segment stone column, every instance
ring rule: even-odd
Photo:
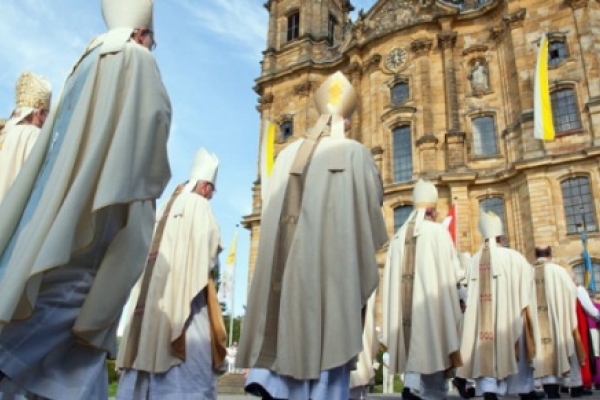
[[[456,43],[457,37],[457,33],[452,31],[445,31],[438,34],[438,44],[442,54],[442,59],[444,74],[445,95],[446,105],[446,130],[449,132],[459,131],[458,104],[456,86],[456,80],[454,64],[453,49]]]
[[[359,95],[358,106],[352,115],[350,123],[351,129],[349,136],[353,139],[358,141],[362,143],[363,141],[363,134],[361,130],[362,123],[361,118],[363,99],[361,95],[361,84],[362,68],[358,62],[354,62],[343,72],[350,77],[350,81],[352,85]],[[368,145],[364,143],[362,144]]]

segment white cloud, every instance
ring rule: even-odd
[[[194,0],[174,0],[191,14],[203,28],[216,35],[218,40],[224,40],[228,46],[225,50],[232,50],[237,47],[242,49],[241,55],[254,61],[260,59],[260,55],[266,46],[266,37],[268,25],[268,11],[262,6],[262,2],[254,0],[206,0],[201,2]]]

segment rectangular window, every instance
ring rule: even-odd
[[[288,18],[287,37],[287,41],[290,41],[295,39],[299,37],[300,18],[300,14],[299,12],[295,12],[295,13],[289,15]]]
[[[411,129],[409,125],[404,125],[393,130],[393,164],[394,182],[404,182],[412,180],[413,169],[412,162],[412,142]]]
[[[588,177],[577,177],[564,180],[561,184],[564,208],[565,218],[567,225],[567,233],[574,234],[578,232],[578,227],[585,223],[586,231],[593,232],[598,231],[591,197],[589,181]]]
[[[411,205],[406,205],[402,206],[399,206],[395,208],[394,209],[394,232],[396,232],[406,221],[413,210],[413,206]]]
[[[581,129],[581,123],[574,92],[574,89],[561,89],[551,93],[551,101],[553,116],[553,120],[556,133],[564,132]]]
[[[498,150],[497,146],[496,137],[495,125],[493,117],[487,116],[475,118],[472,121],[474,148],[475,155],[493,155],[498,154]]]
[[[335,40],[335,31],[336,29],[337,21],[334,16],[330,14],[328,20],[328,41],[330,45],[333,45]]]

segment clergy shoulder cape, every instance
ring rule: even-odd
[[[534,269],[536,273],[536,286],[543,283],[546,300],[548,324],[543,324],[541,320],[544,316],[544,310],[538,310],[540,341],[540,348],[536,355],[535,362],[535,377],[553,376],[562,377],[569,373],[571,366],[569,357],[576,356],[576,347],[574,339],[574,333],[577,329],[577,316],[576,309],[577,289],[568,272],[562,267],[556,264],[548,262],[534,263]],[[542,269],[541,274],[543,282],[538,282],[538,269]],[[540,301],[538,307],[542,305]]]
[[[383,343],[387,346],[390,357],[390,374],[410,372],[429,374],[445,370],[453,366],[453,360],[457,360],[460,343],[459,329],[462,315],[456,286],[460,278],[460,264],[448,230],[441,225],[425,219],[420,227],[420,231],[416,242],[412,305],[411,333],[406,350],[403,323],[403,299],[402,292],[403,270],[407,224],[401,227],[391,240],[384,270],[383,295]]]
[[[0,204],[5,196],[25,162],[35,143],[40,132],[40,128],[34,125],[29,124],[27,125],[13,125],[4,129],[0,140]]]
[[[518,372],[517,357],[517,349],[519,338],[525,332],[526,314],[530,315],[529,321],[534,321],[527,326],[533,330],[531,339],[533,343],[527,343],[529,353],[538,348],[539,333],[537,333],[537,307],[533,268],[521,254],[511,249],[500,247],[490,246],[491,304],[491,309],[495,310],[493,317],[494,324],[492,354],[484,356],[492,362],[493,374],[485,376],[500,380]],[[478,378],[484,376],[481,371],[482,356],[481,349],[484,346],[479,324],[480,292],[479,272],[482,248],[473,257],[465,279],[468,285],[468,296],[461,343],[461,355],[464,365],[457,370],[457,375],[464,378]]]
[[[379,348],[379,341],[375,327],[375,310],[377,293],[374,291],[368,301],[365,314],[365,320],[362,338],[363,347],[358,357],[356,369],[351,372],[350,377],[350,388],[365,386],[370,384],[375,375],[375,370],[374,366]]]
[[[358,355],[362,348],[362,334],[361,311],[378,284],[378,268],[375,256],[377,250],[388,239],[381,210],[383,191],[379,173],[369,150],[354,140],[323,137],[319,142],[307,170],[301,208],[297,221],[296,231],[285,264],[285,271],[281,281],[280,304],[277,313],[278,325],[267,327],[267,307],[274,288],[271,282],[271,275],[275,269],[274,260],[276,237],[290,171],[303,139],[290,144],[278,156],[269,181],[269,190],[262,218],[261,233],[255,271],[248,299],[247,313],[236,360],[238,367],[266,368],[278,374],[299,379],[318,379],[320,372],[344,365]],[[265,339],[266,330],[276,328],[276,344]],[[265,358],[272,358],[274,362],[260,362]]]
[[[82,79],[69,83],[74,91],[65,91],[43,128],[39,138],[21,172],[0,206],[0,254],[6,262],[0,266],[0,323],[27,318],[31,315],[44,271],[68,264],[73,256],[98,240],[94,235],[94,228],[100,215],[110,215],[111,208],[126,208],[126,217],[116,223],[118,230],[102,258],[96,261],[97,275],[72,330],[78,339],[91,346],[109,350],[116,345],[108,330],[118,318],[129,293],[143,269],[154,226],[154,202],[162,193],[170,177],[166,146],[171,116],[170,102],[152,54],[143,47],[131,42],[110,40],[110,35],[103,35],[73,69],[74,76],[83,63],[89,69]],[[48,152],[54,144],[52,138],[60,136],[62,141],[59,153],[28,223],[20,223],[27,205]],[[14,233],[14,247],[10,250],[8,245]],[[76,102],[70,96],[76,93],[78,97]]]
[[[152,373],[166,372],[169,368],[184,361],[172,351],[172,344],[184,334],[184,326],[190,315],[192,301],[207,285],[210,272],[217,264],[221,243],[219,229],[208,200],[195,193],[187,192],[180,194],[174,202],[167,219],[147,293],[140,332],[132,335],[130,323],[127,326],[119,350],[117,365],[121,368],[131,368]],[[128,322],[131,321],[140,292],[141,278],[132,291]],[[162,217],[162,210],[158,210],[157,221]],[[134,338],[139,335],[139,341],[134,341]]]

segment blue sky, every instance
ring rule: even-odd
[[[172,101],[173,118],[169,143],[169,153],[173,177],[164,194],[170,194],[176,184],[186,180],[196,149],[203,147],[218,155],[220,162],[216,196],[212,200],[213,209],[221,228],[222,241],[226,248],[221,259],[223,264],[236,226],[251,210],[251,187],[257,175],[258,154],[259,115],[255,108],[257,96],[252,87],[260,72],[261,52],[265,49],[268,12],[263,6],[265,0],[154,0],[155,36],[158,44],[155,53],[164,81]],[[47,77],[52,83],[56,99],[68,71],[92,38],[105,31],[100,9],[100,0],[8,0],[3,2],[0,18],[0,117],[8,117],[14,106],[14,84],[20,73],[27,70]],[[235,314],[241,314],[245,303],[250,234],[240,226],[237,260]],[[353,0],[354,7],[369,10],[375,0]]]

